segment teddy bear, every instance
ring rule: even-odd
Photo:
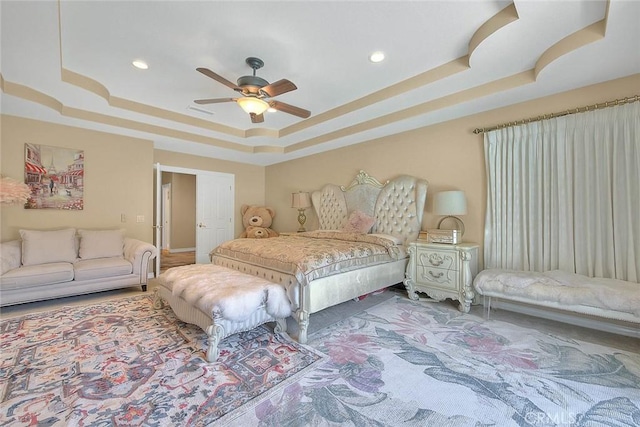
[[[245,229],[241,234],[239,238],[245,238],[249,237],[256,238],[256,235],[260,233],[253,232],[251,236],[249,235],[248,230],[249,227],[258,227],[266,229],[267,236],[259,236],[262,237],[276,237],[280,234],[270,228],[272,221],[275,216],[275,210],[271,207],[252,205],[245,205],[247,204],[241,206],[241,212],[243,225]]]
[[[246,228],[244,233],[246,238],[262,238],[277,237],[278,233],[273,230],[269,228],[260,227],[254,226],[250,226]]]

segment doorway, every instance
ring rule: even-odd
[[[168,269],[174,267],[195,264],[196,262],[195,250],[191,251],[183,252],[172,252],[166,249],[163,249],[160,254],[160,273],[162,273]]]
[[[161,227],[160,273],[172,267],[195,264],[195,250],[196,188],[196,175],[162,171],[161,175],[162,187],[161,210]]]
[[[170,267],[188,264],[209,262],[209,252],[221,242],[234,238],[234,175],[230,174],[160,165],[156,163],[155,202],[155,228],[154,244],[161,249],[161,256],[156,258],[155,269],[156,275]],[[169,223],[165,228],[165,221],[169,217]]]

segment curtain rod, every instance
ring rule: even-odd
[[[473,133],[478,134],[512,126],[520,125],[529,123],[563,116],[583,112],[616,106],[638,101],[640,100],[640,95],[636,95],[634,96],[615,100],[592,105],[549,114],[507,123],[485,128],[478,128],[474,129]]]

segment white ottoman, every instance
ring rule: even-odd
[[[229,268],[208,264],[196,264],[171,268],[159,276],[154,298],[154,307],[160,309],[167,302],[180,320],[197,325],[208,334],[208,348],[206,354],[207,361],[214,362],[219,354],[218,344],[223,338],[238,332],[250,330],[267,322],[276,321],[275,333],[286,332],[286,319],[291,313],[291,307],[285,289],[281,286],[258,277],[242,273]]]

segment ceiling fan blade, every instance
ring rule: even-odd
[[[274,97],[281,94],[292,91],[297,89],[296,85],[290,81],[286,79],[282,79],[261,88],[261,91],[265,92],[269,97]]]
[[[263,114],[260,114],[258,115],[254,113],[250,113],[250,115],[252,123],[260,123],[264,122],[264,118]]]
[[[219,103],[236,101],[236,98],[216,98],[214,99],[204,99],[194,100],[195,103],[200,104],[206,104]]]
[[[234,83],[230,81],[208,69],[206,68],[200,67],[196,69],[196,70],[209,77],[230,88],[234,90],[241,91],[241,88],[239,87]]]
[[[310,111],[297,107],[278,101],[273,101],[269,102],[269,106],[277,110],[303,118],[307,118],[311,115]]]

